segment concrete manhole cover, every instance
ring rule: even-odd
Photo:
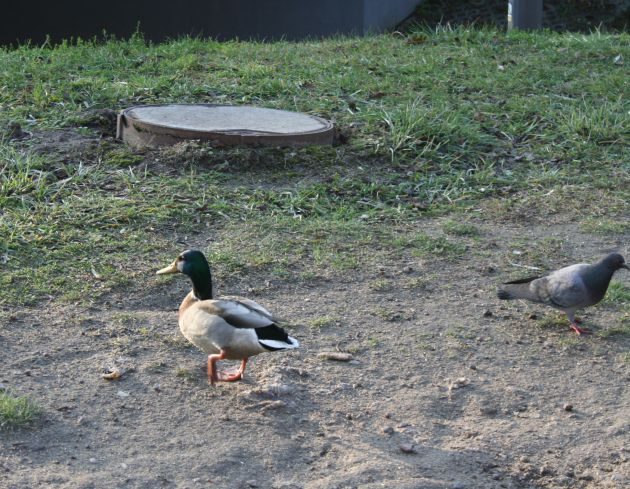
[[[269,145],[286,146],[329,145],[333,143],[334,127],[332,123],[319,117],[296,112],[247,106],[231,106],[196,104],[192,105],[180,104],[152,105],[132,107],[121,112],[118,117],[117,137],[133,147],[155,147],[174,144],[181,141],[195,139],[210,141],[220,145]]]

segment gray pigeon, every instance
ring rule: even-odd
[[[531,277],[505,283],[498,291],[498,298],[503,300],[522,299],[545,304],[565,312],[571,324],[571,328],[579,335],[591,332],[578,327],[575,317],[575,312],[579,309],[596,304],[603,299],[613,274],[621,268],[630,269],[621,255],[616,253],[611,253],[595,264],[577,264],[562,268],[543,277]]]

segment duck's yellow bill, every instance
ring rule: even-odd
[[[175,260],[172,264],[157,271],[156,274],[160,275],[161,274],[167,274],[178,273],[179,271],[177,267],[177,260]]]

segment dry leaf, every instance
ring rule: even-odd
[[[93,265],[91,267],[91,272],[94,278],[98,280],[103,280],[103,279],[102,275],[98,273],[95,269]]]
[[[318,358],[335,361],[348,362],[353,359],[353,355],[349,353],[341,352],[321,352],[318,354]]]
[[[124,372],[122,370],[118,369],[114,369],[108,372],[107,372],[102,375],[102,378],[106,380],[117,380],[121,378]]]

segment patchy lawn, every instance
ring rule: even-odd
[[[630,477],[627,451],[630,349],[630,274],[619,271],[604,302],[582,313],[594,336],[576,338],[564,317],[542,307],[494,300],[497,283],[581,261],[592,261],[613,249],[628,257],[630,182],[628,79],[629,35],[502,33],[491,30],[439,30],[301,43],[225,43],[188,39],[153,45],[140,38],[0,50],[0,124],[6,128],[0,147],[0,358],[5,367],[0,381],[42,411],[28,423],[0,432],[0,469],[7,487],[118,487],[325,488],[622,487]],[[195,142],[135,153],[112,138],[111,112],[133,105],[164,102],[247,104],[308,112],[334,120],[342,132],[340,144],[329,148],[217,148]],[[175,311],[190,285],[182,277],[160,278],[153,274],[185,248],[201,248],[209,258],[219,293],[247,295],[295,324],[290,331],[303,345],[297,352],[256,356],[241,383],[207,386],[202,367],[206,359],[179,334]],[[333,362],[317,355],[330,350],[352,354],[351,362]],[[101,376],[114,368],[124,372],[120,380],[108,381]]]

